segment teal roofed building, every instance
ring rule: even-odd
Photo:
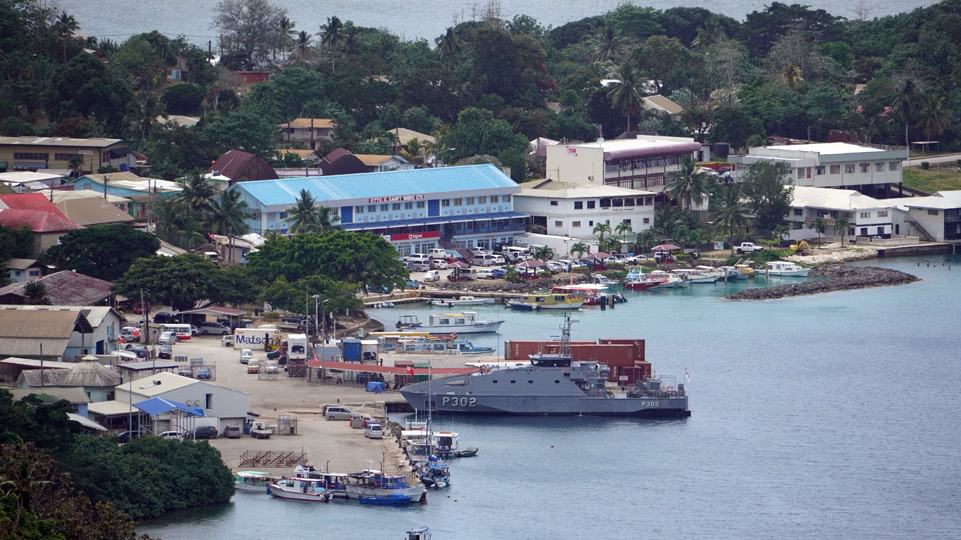
[[[423,253],[432,248],[479,248],[492,249],[500,245],[512,245],[514,234],[525,232],[527,216],[513,210],[513,195],[520,191],[520,186],[493,165],[476,165],[272,180],[237,183],[228,189],[238,190],[251,209],[252,217],[248,222],[251,232],[263,233],[272,232],[286,233],[290,225],[286,220],[291,209],[296,206],[301,190],[307,190],[320,205],[330,207],[339,219],[338,225],[347,230],[366,231],[384,236],[404,255],[411,253]]]

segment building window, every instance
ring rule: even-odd
[[[556,207],[559,204],[557,200],[552,200],[549,202],[550,206]]]
[[[372,213],[376,212],[377,210],[377,205],[368,205],[367,210],[367,212]]]
[[[405,202],[404,204],[404,208],[405,210],[409,210],[413,209],[413,203],[411,202]]]
[[[825,167],[823,166],[817,166],[815,169],[816,172],[814,173],[817,175],[824,175],[825,171]]]
[[[596,201],[592,200],[588,200],[590,201],[587,201],[587,208],[590,209],[594,209],[596,205]]]
[[[498,195],[493,195],[491,196],[490,197],[490,202],[493,203],[497,203],[498,201]]]
[[[425,208],[425,202],[423,201],[418,201],[416,204],[416,208],[421,209]]]
[[[381,204],[380,207],[380,211],[385,212],[389,210],[390,209],[390,205],[388,204]]]
[[[870,163],[860,163],[861,174],[862,173],[869,173],[870,171]]]
[[[891,161],[888,165],[889,165],[889,171],[897,171],[899,168],[899,162],[895,161]]]
[[[583,201],[574,201],[574,208],[575,210],[579,210],[583,209]]]
[[[282,220],[287,218],[288,217],[288,213],[286,212],[280,212],[279,215],[279,219],[281,219]]]
[[[623,200],[623,205],[627,207],[631,207],[635,206],[635,200],[632,198],[627,198]]]
[[[878,211],[877,217],[881,218],[884,217],[888,217],[888,211],[882,210],[883,211]]]
[[[871,216],[871,212],[861,212],[860,214],[860,218],[865,219],[870,218]]]
[[[462,198],[457,198],[453,200],[454,207],[455,206],[462,206],[463,201]]]
[[[643,225],[644,224],[649,224],[650,222],[650,218],[646,217],[642,220]]]
[[[851,163],[847,164],[845,164],[845,174],[854,174],[855,172],[855,164]]]
[[[62,161],[68,161],[74,157],[79,155],[81,154],[59,153],[55,153],[55,160]]]
[[[487,197],[485,196],[479,196],[478,199],[478,204],[487,204]]]
[[[579,221],[573,221],[572,223],[572,227],[574,228],[578,228],[581,227],[581,222]]]
[[[831,175],[833,175],[840,174],[841,170],[840,165],[831,165],[829,171]]]
[[[875,172],[884,172],[885,168],[885,163],[883,162],[876,162],[875,165]]]
[[[927,210],[927,214],[933,216],[938,216],[939,214],[939,210],[929,210],[931,209]]]
[[[563,221],[555,221],[555,227],[559,227],[557,228],[563,227]]]
[[[399,203],[392,203],[392,205],[391,207],[393,211],[399,211],[401,208],[401,204]]]
[[[588,222],[588,226],[591,227],[595,226],[594,225],[594,221],[593,220],[589,220]]]
[[[793,215],[796,216],[803,216],[803,209],[799,208],[795,208],[794,210],[793,208]]]
[[[46,153],[18,153],[14,152],[14,159],[31,160],[47,160],[50,154]]]
[[[355,209],[355,213],[360,214],[364,213],[365,209],[365,207],[363,206],[356,206]]]
[[[212,393],[209,393],[205,394],[205,406],[204,408],[209,410],[213,408],[213,395]]]
[[[448,199],[442,199],[441,202],[441,206],[444,207],[449,207],[450,205],[450,200]]]
[[[473,205],[475,201],[475,198],[473,197],[468,197],[466,198],[465,199],[465,205]]]
[[[631,225],[632,222],[631,219],[625,219],[621,221],[623,222],[622,223],[629,225]]]
[[[797,171],[797,178],[799,179],[803,179],[804,177],[804,168],[798,168]]]

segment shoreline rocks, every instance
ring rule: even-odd
[[[768,287],[764,287],[745,290],[725,297],[729,300],[741,301],[774,299],[872,287],[906,284],[921,280],[916,276],[892,269],[868,266],[853,266],[841,264],[839,265],[825,265],[812,269],[808,276],[822,279]]]

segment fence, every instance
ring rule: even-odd
[[[248,451],[243,452],[240,457],[240,467],[261,467],[284,468],[292,467],[307,461],[306,453],[303,451],[298,452],[288,451]]]

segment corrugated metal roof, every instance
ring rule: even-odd
[[[74,403],[89,403],[90,399],[82,388],[72,388],[53,387],[49,388],[30,388],[22,389],[18,388],[9,390],[13,395],[13,400],[19,400],[29,395],[36,395],[42,400],[49,401],[43,398],[46,396],[53,399],[54,401],[62,399]]]
[[[310,128],[313,121],[313,129],[332,129],[336,127],[336,123],[335,120],[326,118],[298,118],[292,119],[289,123],[290,128]],[[277,125],[277,127],[284,128],[288,127],[288,123],[282,123]]]
[[[47,296],[52,305],[93,306],[102,302],[111,295],[111,283],[100,279],[67,270],[63,270],[43,277],[38,280],[46,285]],[[0,298],[5,298],[7,303],[15,303],[17,298],[24,298],[27,281],[14,283],[0,289]]]
[[[93,429],[99,431],[107,431],[107,429],[101,425],[87,418],[77,414],[73,413],[67,413],[68,418],[73,421],[76,422],[89,429]]]
[[[55,205],[66,217],[75,223],[85,226],[101,224],[111,224],[131,222],[134,218],[111,203],[100,197],[94,198],[75,198],[62,200]]]
[[[885,208],[893,205],[887,202],[881,201],[853,190],[804,186],[794,186],[791,206],[844,210],[847,211],[866,208]]]
[[[88,413],[98,414],[104,416],[124,415],[132,413],[135,414],[140,414],[140,412],[128,402],[113,400],[108,401],[96,402],[88,404]]]
[[[75,147],[104,148],[124,141],[120,139],[92,138],[87,139],[58,137],[48,137],[23,136],[19,137],[0,137],[0,145],[31,145],[42,146]]]
[[[133,382],[132,389],[133,393],[141,396],[152,397],[197,383],[200,384],[197,380],[167,372],[161,372],[143,378]],[[126,386],[120,388],[126,390]]]
[[[69,339],[72,335],[81,313],[73,311],[41,311],[19,310],[0,310],[0,338],[12,338],[28,340],[38,338]],[[0,349],[0,353],[11,356],[17,356],[17,354]],[[35,344],[31,356],[38,355]]]
[[[518,185],[492,164],[469,166],[433,168],[320,177],[297,178],[239,183],[229,189],[242,189],[264,206],[296,204],[300,191],[305,188],[319,202],[390,196],[501,188],[517,188],[511,192],[519,191]]]

